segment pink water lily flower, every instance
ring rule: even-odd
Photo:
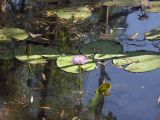
[[[88,62],[88,57],[87,57],[84,55],[75,55],[72,60],[73,64],[78,65],[82,65]]]

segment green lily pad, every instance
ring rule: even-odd
[[[59,56],[59,52],[56,49],[49,47],[38,45],[29,45],[28,48],[28,52],[27,49],[26,45],[21,45],[17,47],[16,46],[15,53],[15,57],[19,60],[24,62],[28,62],[32,64],[34,64],[45,63],[47,59],[55,59]]]
[[[160,1],[151,1],[149,2],[151,7],[146,9],[146,11],[151,12],[160,12]]]
[[[36,2],[48,3],[52,3],[60,1],[58,0],[36,0]]]
[[[13,58],[13,53],[10,48],[9,48],[5,46],[0,45],[0,58],[4,60],[8,60]]]
[[[2,34],[8,37],[16,39],[17,41],[24,40],[28,38],[28,36],[27,32],[24,31],[24,30],[17,28],[3,28],[2,30],[1,28],[1,32],[4,33]]]
[[[123,50],[123,49],[119,42],[113,41],[109,41],[110,40],[106,41],[98,41],[87,44],[81,48],[81,52],[87,56],[91,56],[95,54],[94,58],[97,59],[101,60],[104,59],[111,59],[116,57],[123,56],[123,54],[121,54]]]
[[[2,30],[0,30],[0,42],[7,41],[7,42],[11,42],[11,39],[8,37],[4,35]]]
[[[110,95],[111,84],[109,83],[104,83],[96,90],[96,94],[97,94],[101,95],[106,96]]]
[[[143,51],[136,51],[132,52],[129,52],[125,54],[125,57],[119,58],[118,59],[114,59],[113,62],[117,67],[120,67],[128,71],[133,72],[145,72],[154,70],[160,68],[160,54],[155,52]]]
[[[48,16],[55,15],[56,14],[59,18],[64,19],[68,19],[66,20],[73,18],[78,20],[82,20],[89,17],[90,15],[91,17],[91,13],[92,14],[90,9],[87,7],[67,7],[69,8],[64,8],[52,10],[48,10],[47,12]]]
[[[79,73],[80,72],[79,68],[79,65],[77,65],[73,64],[73,61],[72,61],[75,55],[64,55],[60,56],[57,60],[57,66],[61,68],[63,70],[70,73]],[[88,62],[82,65],[80,65],[81,68],[85,71],[89,71],[95,69],[96,65],[96,63],[90,59],[88,59]]]
[[[151,32],[146,32],[145,35],[146,39],[149,40],[159,40],[160,38],[160,28],[157,28],[150,31]]]
[[[12,42],[11,38],[8,37],[3,34],[2,30],[0,30],[0,45],[4,47],[5,46],[6,47],[10,47]]]
[[[103,5],[110,6],[126,6],[130,7],[139,6],[140,4],[139,0],[112,0],[110,1],[104,2]]]

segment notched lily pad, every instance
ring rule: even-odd
[[[70,73],[79,73],[80,71],[79,66],[79,65],[77,65],[73,63],[73,58],[76,56],[74,55],[64,55],[60,56],[57,60],[57,66],[59,67],[63,70]],[[88,71],[92,70],[96,68],[96,64],[93,60],[89,59],[88,60],[85,64],[81,65],[80,66],[82,68],[82,70],[87,71]]]
[[[55,59],[59,56],[59,52],[55,49],[51,47],[49,47],[38,45],[27,45],[29,46],[23,45],[19,45],[21,46],[17,46],[15,50],[15,57],[19,60],[24,62],[28,62],[32,64],[34,64],[45,63],[47,59]]]
[[[89,8],[84,6],[85,7],[73,7],[63,8],[52,10],[48,10],[47,13],[48,16],[51,16],[56,14],[59,18],[64,19],[68,19],[66,20],[73,18],[77,20],[82,20],[89,17],[90,15],[91,17],[91,13],[92,14],[90,9]]]
[[[145,35],[146,39],[149,40],[160,40],[160,28],[156,28],[150,31],[151,32],[146,32]]]
[[[122,52],[123,50],[123,49],[119,42],[113,41],[109,41],[109,40],[107,41],[98,41],[87,44],[81,48],[81,52],[87,56],[93,56],[95,54],[94,58],[97,59],[101,60],[104,59],[111,59],[116,57],[123,56]]]
[[[110,1],[104,2],[103,5],[110,6],[126,6],[130,7],[139,6],[140,4],[139,0],[112,0]]]
[[[96,94],[97,94],[101,95],[106,96],[110,95],[111,84],[109,83],[104,83],[96,90]]]
[[[120,58],[116,59],[113,60],[113,63],[118,67],[120,67],[128,71],[133,72],[146,72],[154,70],[160,68],[160,54],[155,52],[143,51],[136,51],[132,52],[124,53],[126,54],[125,57]]]
[[[17,41],[24,40],[28,38],[28,36],[27,32],[24,31],[24,30],[17,28],[3,28],[2,30],[1,28],[1,32],[4,33],[2,34],[8,37],[16,39]]]

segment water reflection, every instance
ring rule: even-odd
[[[46,62],[48,64],[36,65],[31,65],[31,71],[27,64],[23,64],[15,60],[10,61],[6,61],[0,60],[0,70],[1,74],[0,79],[1,79],[0,86],[0,119],[11,120],[80,120],[78,119],[87,120],[98,120],[102,119],[111,120],[116,120],[116,117],[112,114],[116,114],[120,120],[128,120],[126,119],[135,120],[150,120],[154,119],[158,112],[157,108],[155,108],[155,100],[156,96],[159,96],[159,83],[158,79],[159,71],[153,71],[149,73],[129,73],[125,71],[115,68],[109,60],[107,66],[103,60],[96,70],[83,74],[84,85],[83,89],[82,98],[80,98],[79,85],[79,77],[75,74],[70,74],[60,70],[57,66],[55,60]],[[149,20],[143,21],[139,21],[137,18],[139,12],[135,12],[130,14],[127,18],[127,22],[128,26],[124,34],[127,35],[134,34],[135,32],[139,32],[143,33],[153,28],[158,25],[159,13],[155,14],[149,14]],[[111,79],[111,83],[113,84],[113,88],[111,92],[111,96],[107,97],[101,96],[93,111],[92,106],[89,110],[88,105],[95,96],[96,99],[95,91],[98,87],[108,79]],[[157,51],[154,46],[149,43],[152,43],[146,40],[138,41],[130,41],[126,38],[121,41],[124,46],[124,51],[128,51],[140,49],[153,49]],[[60,51],[70,51],[68,41],[68,36],[66,36],[64,31],[59,31],[59,36],[67,40],[58,48],[65,48]],[[83,105],[79,104],[81,99],[82,101]],[[126,19],[125,17],[122,20],[124,23]],[[142,45],[143,42],[143,46],[135,46],[141,44]],[[145,46],[146,44],[152,47]],[[149,110],[151,107],[153,111]],[[111,109],[113,113],[110,112]]]

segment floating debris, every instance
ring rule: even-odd
[[[140,32],[139,34],[138,32],[134,34],[129,36],[128,39],[130,40],[134,40],[138,38],[140,34]]]
[[[160,106],[160,95],[158,98],[158,103]]]

